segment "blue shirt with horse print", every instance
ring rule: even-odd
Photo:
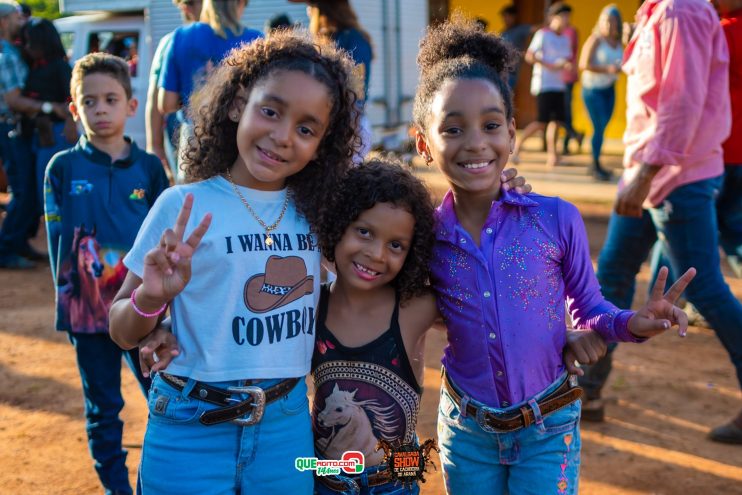
[[[127,272],[122,259],[132,246],[142,222],[158,196],[169,184],[160,160],[155,156],[142,151],[130,139],[130,155],[124,159],[112,161],[110,155],[95,148],[83,135],[75,146],[54,156],[47,167],[44,184],[45,218],[49,247],[50,263],[56,289],[56,330],[80,333],[108,333],[108,312],[113,298],[121,286]]]

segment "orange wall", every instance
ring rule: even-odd
[[[573,8],[572,22],[578,31],[581,46],[589,35],[592,30],[603,7],[609,3],[613,3],[619,8],[624,21],[633,21],[634,14],[639,5],[639,0],[618,0],[602,2],[590,0],[574,0],[566,2]],[[521,1],[497,0],[449,0],[450,13],[459,10],[468,15],[485,18],[489,23],[489,27],[491,31],[499,32],[503,27],[499,12],[504,6],[509,4],[522,5],[526,3]],[[606,131],[606,137],[621,139],[625,125],[625,77],[621,76],[617,84],[616,105],[613,117]],[[581,91],[579,83],[575,87],[573,97],[573,124],[576,129],[586,131],[588,135],[593,131],[581,97]]]

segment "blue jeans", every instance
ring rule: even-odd
[[[742,257],[742,164],[726,164],[723,185],[716,202],[717,217],[720,239],[720,244],[725,253]]]
[[[198,420],[202,413],[220,407],[188,396],[196,382],[190,378],[182,391],[176,390],[158,375],[154,378],[148,401],[149,416],[142,454],[140,470],[143,495],[190,494],[196,495],[207,494],[212,495],[267,493],[309,495],[313,492],[313,476],[310,470],[300,472],[295,467],[296,457],[314,457],[314,450],[305,380],[301,380],[290,393],[266,406],[262,421],[252,426],[240,426],[230,422],[209,426],[202,425]],[[215,387],[224,388],[241,385],[239,381],[210,384]],[[264,380],[258,384],[264,389],[273,385],[280,380]]]
[[[579,400],[545,417],[541,416],[536,401],[557,388],[563,376],[549,387],[524,404],[519,404],[503,409],[488,409],[496,413],[510,413],[525,405],[533,409],[537,419],[533,425],[511,432],[497,432],[484,425],[480,419],[462,415],[460,410],[445,389],[441,390],[438,420],[438,430],[440,453],[447,493],[456,495],[486,492],[490,494],[532,495],[551,494],[578,494],[578,487],[581,443],[578,423],[581,407]],[[474,401],[469,402],[475,405],[482,406]]]
[[[658,239],[674,274],[681,274],[691,267],[697,268],[697,275],[686,290],[686,296],[710,324],[729,354],[737,373],[738,380],[742,385],[742,305],[731,292],[721,273],[717,231],[716,198],[722,183],[722,176],[681,186],[673,191],[659,207],[645,210],[641,218],[626,217],[613,214],[609,222],[607,237],[598,261],[598,277],[604,297],[620,308],[629,308],[633,299],[636,273]],[[585,376],[579,380],[589,398],[598,398],[611,368],[604,361],[594,366],[585,368]],[[597,367],[599,376],[593,374]],[[615,346],[609,346],[610,353]]]
[[[125,464],[127,453],[122,446],[122,437],[123,423],[118,416],[125,403],[121,393],[121,359],[123,355],[136,377],[146,397],[151,381],[142,376],[138,360],[138,349],[123,351],[111,340],[108,334],[91,334],[69,333],[69,338],[75,348],[85,402],[86,427],[90,451],[95,461],[95,468],[107,495],[114,492],[125,493],[132,493],[128,477],[128,470]]]
[[[599,163],[604,137],[605,130],[613,114],[615,103],[615,86],[611,85],[610,87],[593,89],[585,88],[582,89],[582,96],[593,126],[593,133],[591,141],[591,146],[594,163]]]
[[[342,492],[338,492],[327,487],[317,480],[315,483],[314,495],[318,495],[416,495],[420,493],[418,482],[405,484],[397,482],[391,482],[381,485],[370,487],[368,485],[367,476],[388,468],[386,464],[379,465],[367,468],[359,475],[346,475],[333,476],[337,480],[344,481],[348,488]]]
[[[35,184],[35,173],[30,140],[19,137],[9,138],[8,133],[16,128],[3,122],[0,126],[0,146],[9,185],[13,192],[11,201],[7,208],[7,213],[0,230],[0,257],[20,254],[26,247],[29,238],[35,235],[39,222]]]

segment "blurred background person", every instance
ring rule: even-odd
[[[156,49],[151,65],[145,113],[146,150],[160,158],[170,181],[174,183],[178,173],[178,157],[176,152],[179,127],[176,113],[169,113],[166,118],[159,110],[157,102],[158,98],[159,81],[164,61],[164,57],[168,50],[174,31],[162,37]],[[180,10],[181,18],[184,25],[190,24],[199,20],[202,7],[202,0],[173,0],[173,4]]]
[[[737,277],[742,279],[742,0],[715,0],[722,17],[721,24],[726,37],[730,56],[730,76],[729,80],[732,112],[732,133],[723,145],[725,167],[724,182],[717,200],[717,214],[720,236],[720,244],[726,254],[728,262]],[[742,429],[738,435],[742,438]]]
[[[267,20],[264,27],[264,32],[267,38],[274,30],[281,29],[290,29],[294,27],[294,25],[291,21],[289,17],[286,13],[282,13],[274,16]]]
[[[581,72],[582,97],[593,127],[591,146],[593,160],[592,165],[592,173],[596,179],[606,181],[611,179],[611,173],[602,167],[600,160],[605,130],[613,114],[615,103],[615,84],[620,72],[623,55],[622,36],[623,25],[620,13],[615,5],[609,5],[602,10],[595,28],[586,41],[581,52],[579,66]]]
[[[566,132],[563,143],[562,154],[569,155],[569,142],[573,139],[577,142],[578,148],[578,152],[581,151],[582,143],[584,139],[584,133],[576,131],[573,126],[572,119],[572,106],[574,85],[578,79],[577,61],[579,46],[579,36],[577,30],[571,23],[572,7],[563,3],[558,8],[552,7],[553,12],[562,17],[563,25],[563,33],[570,39],[571,55],[570,60],[570,65],[563,70],[562,75],[566,86],[565,91],[565,116],[564,125]]]
[[[564,17],[560,14],[564,5],[561,1],[549,6],[547,13],[547,25],[536,32],[526,52],[525,60],[533,66],[531,82],[531,94],[537,98],[537,120],[528,124],[516,141],[512,162],[518,164],[520,150],[526,139],[540,131],[546,130],[547,154],[546,166],[553,167],[559,164],[559,155],[556,143],[559,127],[565,120],[565,95],[566,85],[562,76],[562,71],[571,69],[572,52],[570,39],[564,34]]]
[[[180,155],[192,133],[192,126],[186,112],[190,96],[195,88],[201,85],[212,69],[217,66],[227,53],[233,48],[263,36],[260,31],[246,28],[240,21],[248,0],[204,0],[199,21],[175,30],[165,56],[159,82],[158,99],[158,109],[163,116],[177,111],[180,130],[178,151]],[[178,177],[182,180],[184,174],[181,166],[178,167]]]
[[[24,26],[21,37],[26,54],[30,63],[28,76],[22,94],[43,104],[42,112],[32,116],[24,116],[22,120],[22,138],[30,141],[35,163],[37,215],[41,216],[44,212],[43,182],[46,166],[53,155],[75,144],[78,138],[76,125],[67,109],[70,98],[70,89],[71,69],[59,34],[52,22],[46,19],[32,18]]]
[[[371,63],[374,56],[371,37],[367,31],[363,29],[354,10],[348,0],[289,0],[295,3],[307,3],[307,14],[309,18],[309,31],[321,42],[333,42],[339,47],[349,52],[356,65],[356,74],[359,86],[355,89],[358,96],[357,109],[359,113],[360,138],[361,142],[356,148],[354,163],[360,163],[371,148],[372,132],[370,122],[365,113],[365,106],[371,74]]]
[[[528,24],[518,22],[518,9],[512,4],[501,9],[500,14],[505,27],[499,36],[511,43],[521,54],[515,67],[513,72],[510,73],[508,81],[510,88],[514,90],[517,84],[520,72],[520,67],[522,60],[522,55],[528,46],[528,41],[532,33],[535,31],[536,27]]]

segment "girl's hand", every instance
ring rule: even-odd
[[[678,307],[674,304],[696,274],[695,268],[691,268],[680,277],[667,292],[663,294],[669,270],[663,266],[660,270],[648,301],[629,321],[628,328],[633,335],[640,338],[649,338],[661,333],[674,325],[678,325],[678,333],[682,338],[686,335],[688,323],[687,315]]]
[[[149,377],[151,373],[164,370],[180,352],[176,337],[170,332],[168,324],[164,320],[161,325],[156,328],[149,334],[139,342],[139,362],[143,377]]]
[[[159,245],[148,252],[145,257],[142,284],[136,293],[137,305],[145,311],[153,311],[170,301],[184,289],[191,277],[191,259],[202,238],[208,229],[212,218],[211,214],[206,214],[199,224],[190,235],[184,243],[183,239],[186,227],[191,213],[193,202],[193,194],[186,194],[184,203],[178,215],[174,229],[167,229],[162,235]]]
[[[525,178],[520,176],[515,168],[504,169],[501,175],[501,186],[504,191],[510,190],[514,190],[518,193],[523,194],[531,193],[532,189],[531,185],[527,183]]]
[[[567,343],[564,350],[563,357],[566,368],[569,374],[584,376],[584,372],[575,362],[576,360],[579,364],[586,365],[594,364],[607,353],[607,346],[603,338],[596,332],[589,330],[585,330],[567,329]]]

